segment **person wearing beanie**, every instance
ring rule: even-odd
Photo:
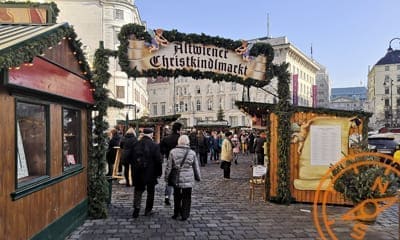
[[[134,196],[133,204],[134,208],[133,215],[132,213],[133,218],[137,218],[139,214],[143,192],[147,190],[147,194],[146,205],[144,215],[149,216],[155,213],[152,211],[154,202],[155,189],[155,185],[158,183],[157,179],[161,177],[162,173],[162,165],[160,152],[159,145],[153,142],[153,130],[149,128],[145,128],[143,131],[143,136],[134,147],[133,159],[133,166],[134,172],[133,176]]]
[[[170,151],[177,146],[179,137],[180,137],[180,132],[183,125],[179,122],[175,122],[172,126],[172,133],[161,140],[160,147],[161,156],[168,158]],[[165,204],[167,205],[171,205],[170,201],[172,193],[173,187],[171,186],[166,185],[165,190]]]

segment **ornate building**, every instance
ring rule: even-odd
[[[86,51],[89,62],[93,62],[94,58],[94,54],[99,45],[100,40],[104,42],[104,47],[108,49],[117,50],[119,45],[118,34],[122,26],[129,23],[133,23],[146,25],[141,19],[137,8],[132,0],[57,0],[56,4],[60,10],[58,22],[68,22],[74,26],[74,28],[84,45],[83,47]],[[147,112],[148,100],[146,78],[128,79],[126,74],[121,71],[116,58],[110,58],[109,65],[109,70],[111,77],[107,88],[110,90],[110,97],[126,104],[126,109],[121,109],[109,108],[108,115],[108,120],[110,127],[116,124],[117,120],[125,120],[127,114],[130,119],[138,118]]]
[[[365,110],[365,106],[367,99],[367,89],[364,87],[348,87],[344,88],[332,88],[331,93],[331,99],[330,108],[335,109],[339,109],[352,111],[356,111]]]
[[[370,103],[370,111],[374,113],[371,119],[372,127],[375,129],[385,126],[397,127],[400,126],[400,49],[393,49],[390,43],[386,54],[369,70],[368,77],[368,99]],[[400,41],[400,39],[396,38],[391,41],[396,40]]]
[[[320,69],[317,73],[316,77],[317,93],[317,107],[328,108],[329,108],[330,100],[331,84],[327,70],[324,66],[323,66],[319,64],[317,65],[321,68]]]

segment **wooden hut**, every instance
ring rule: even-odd
[[[282,190],[282,186],[288,186],[291,200],[295,202],[313,203],[315,198],[320,181],[328,170],[330,165],[340,160],[344,155],[351,154],[358,150],[359,145],[354,142],[354,136],[359,137],[366,136],[367,130],[368,120],[371,114],[360,111],[348,111],[328,109],[291,106],[289,110],[290,112],[290,124],[288,129],[279,128],[279,123],[278,108],[272,104],[248,102],[236,102],[240,109],[253,116],[253,118],[262,119],[265,123],[268,134],[267,141],[266,164],[268,168],[267,193],[269,200],[274,201]],[[336,193],[330,195],[326,203],[333,204],[348,204],[341,195]],[[281,149],[289,147],[288,163],[283,163],[280,158]],[[318,141],[313,141],[315,147],[319,143],[324,144],[313,148],[311,146],[312,138],[318,138]],[[312,125],[315,130],[315,134],[309,133]],[[289,139],[283,139],[286,134],[282,134],[283,132],[288,133]],[[318,130],[324,132],[324,136],[318,134]],[[329,182],[325,182],[322,186],[326,188]],[[332,134],[327,134],[327,130],[332,130]],[[332,155],[339,151],[339,155]],[[333,149],[337,151],[330,154]],[[353,123],[357,118],[357,124]],[[289,184],[286,184],[286,178]],[[281,184],[283,180],[285,183]]]
[[[94,103],[91,86],[88,76],[90,72],[73,29],[65,24],[0,24],[0,66],[1,70],[0,85],[0,161],[0,239],[62,239],[86,218],[88,205],[87,179],[88,153],[88,137],[90,118],[88,107]]]

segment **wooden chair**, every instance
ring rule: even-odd
[[[255,192],[257,188],[261,190],[263,200],[266,201],[266,177],[267,167],[266,167],[262,165],[254,165],[256,166],[251,166],[251,176],[249,181],[250,185],[249,199],[254,202],[254,198]]]

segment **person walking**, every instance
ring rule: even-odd
[[[110,140],[108,144],[108,148],[107,150],[106,157],[108,165],[108,171],[106,175],[108,176],[112,176],[113,172],[114,165],[116,157],[118,146],[119,148],[121,138],[119,134],[118,133],[117,129],[113,128],[112,128],[109,133],[110,135]]]
[[[246,153],[247,155],[248,151],[247,144],[248,140],[248,137],[247,133],[243,132],[240,137],[241,147],[242,153],[244,154]]]
[[[126,185],[127,187],[131,186],[130,183],[130,179],[134,180],[133,179],[133,161],[132,161],[135,144],[137,143],[137,139],[133,128],[129,128],[121,141],[120,146],[122,150],[121,161],[121,162],[124,167],[124,176],[126,181]],[[131,178],[129,175],[129,170],[131,167]]]
[[[197,130],[194,128],[193,128],[189,135],[190,144],[190,148],[196,152],[197,155],[198,152],[198,145],[197,134]]]
[[[255,140],[255,150],[257,162],[257,164],[262,165],[264,165],[264,144],[266,140],[266,134],[264,133],[260,133],[258,137]]]
[[[134,210],[132,216],[136,219],[139,215],[141,204],[142,195],[145,190],[147,191],[147,196],[145,210],[144,215],[149,216],[154,213],[152,210],[154,202],[155,186],[158,182],[157,183],[157,178],[161,177],[162,173],[162,164],[159,145],[153,142],[153,130],[149,128],[145,128],[143,131],[143,136],[138,142],[135,146],[134,150],[133,159],[133,165],[134,173],[133,178],[134,194],[134,198],[133,202]]]
[[[233,149],[231,140],[232,136],[232,133],[228,131],[225,133],[225,137],[222,143],[221,150],[221,157],[220,155],[221,163],[221,168],[223,169],[224,175],[224,179],[230,179],[230,170],[231,164],[233,157]]]
[[[204,135],[202,130],[198,131],[197,139],[198,147],[197,147],[199,155],[200,161],[201,166],[205,166],[207,162],[208,146],[206,137]]]
[[[235,134],[234,134],[231,140],[233,149],[233,159],[235,164],[238,164],[238,160],[240,151],[240,142],[238,136]]]
[[[188,219],[190,215],[192,189],[194,185],[194,181],[200,181],[201,177],[199,165],[196,154],[193,150],[191,150],[189,145],[190,143],[188,135],[181,135],[178,140],[178,144],[176,148],[172,149],[169,155],[165,172],[165,181],[168,182],[168,178],[173,167],[174,168],[179,168],[178,173],[178,181],[176,186],[174,186],[174,213],[172,218],[176,220],[180,217],[180,221],[184,221]]]
[[[182,123],[176,122],[172,125],[172,133],[161,140],[160,147],[161,154],[167,158],[168,158],[170,151],[177,146],[178,142],[178,138],[180,137],[180,132],[182,127]],[[173,188],[172,186],[168,186],[168,184],[166,184],[164,194],[165,194],[165,198],[164,203],[167,205],[171,205],[170,201]]]

